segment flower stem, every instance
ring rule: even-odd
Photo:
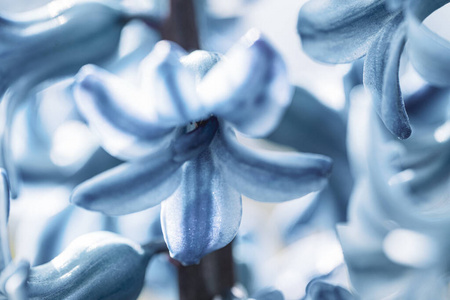
[[[234,276],[232,252],[232,242],[229,245],[210,254],[204,257],[198,265],[184,266],[177,264],[178,270],[179,296],[181,300],[210,300],[214,298],[214,296],[224,294],[234,286]]]
[[[174,41],[188,51],[196,50],[200,48],[195,14],[195,8],[193,0],[170,0],[170,14],[163,24],[161,32],[163,39]]]

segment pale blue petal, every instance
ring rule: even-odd
[[[403,51],[406,40],[406,27],[403,21],[403,16],[400,14],[387,24],[382,29],[370,48],[365,61],[364,68],[364,84],[371,92],[374,106],[378,114],[390,132],[401,139],[405,139],[409,137],[412,131],[402,98],[399,81],[399,67],[401,55]]]
[[[73,88],[75,100],[78,110],[101,139],[102,146],[111,154],[122,159],[136,159],[147,155],[169,144],[177,132],[172,127],[163,125],[159,121],[154,106],[132,87],[113,75],[95,66],[84,66],[78,74]]]
[[[280,291],[273,288],[266,288],[264,289],[259,291],[252,295],[250,300],[283,300],[285,299],[283,295]]]
[[[89,210],[99,211],[109,215],[121,215],[140,211],[156,205],[168,197],[176,190],[180,183],[181,179],[181,168],[182,162],[177,162],[173,160],[174,153],[169,150],[164,150],[150,156],[130,163],[125,163],[119,166],[109,170],[86,181],[75,188],[71,197],[71,202]]]
[[[10,263],[5,270],[1,273],[0,282],[0,291],[1,289],[0,298],[3,300],[2,293],[7,296],[6,300],[28,300],[27,280],[30,268],[30,264],[24,260],[19,261]]]
[[[5,169],[0,169],[0,173],[1,178],[0,183],[0,241],[0,273],[11,261],[11,254],[9,242],[8,225],[9,212],[10,204],[10,194],[8,178]]]
[[[146,97],[151,101],[158,115],[159,121],[170,126],[178,126],[187,124],[192,121],[196,121],[206,118],[210,112],[206,111],[199,99],[196,92],[196,82],[195,73],[181,63],[180,59],[188,54],[182,48],[175,43],[167,41],[161,41],[156,44],[153,50],[143,61],[140,66],[141,72],[141,88]]]
[[[322,189],[327,182],[327,178],[331,171],[332,161],[328,158],[321,155],[267,151],[251,149],[239,143],[236,138],[234,131],[230,127],[225,125],[220,128],[215,139],[212,143],[212,149],[215,162],[223,174],[229,184],[244,195],[258,201],[269,202],[277,202],[295,199],[303,196],[309,193]]]
[[[384,0],[360,0],[356,1],[340,0],[312,0],[303,5],[300,11],[297,28],[300,35],[303,49],[307,54],[318,61],[330,63],[346,63],[351,62],[365,55],[375,39],[378,32],[392,17],[391,13],[386,9]]]
[[[360,298],[355,296],[350,293],[349,279],[347,273],[347,269],[344,265],[340,265],[328,274],[317,277],[311,280],[308,284],[306,288],[306,294],[303,300],[326,300],[330,299],[335,300],[355,300]]]
[[[435,1],[408,1],[407,8],[408,40],[408,49],[411,62],[417,71],[428,81],[434,85],[441,86],[450,86],[450,41],[441,37],[429,29],[421,23],[429,14],[450,2],[447,0],[437,0]]]
[[[251,30],[244,36],[240,42],[227,53],[226,58],[215,64],[198,85],[198,94],[202,101],[209,111],[233,124],[238,131],[251,136],[264,136],[271,132],[278,123],[291,100],[291,88],[287,76],[286,67],[281,57],[277,52],[260,33],[255,30]]]
[[[65,6],[57,7],[51,11],[46,5],[31,11],[14,14],[0,14],[0,38],[2,42],[0,46],[0,95],[2,95],[11,84],[20,79],[25,79],[36,84],[44,80],[73,73],[83,65],[87,63],[99,62],[111,57],[116,52],[119,42],[121,30],[130,17],[119,6],[106,1],[82,1]]]
[[[166,200],[162,202],[161,221],[164,237],[168,246],[171,256],[186,265],[199,263],[200,259],[205,255],[229,244],[235,236],[239,227],[242,211],[240,195],[226,183],[223,176],[215,167],[210,151],[206,150],[196,158],[186,163],[183,167],[183,176],[182,183],[173,195]]]
[[[118,300],[129,299],[137,299],[143,285],[146,268],[152,253],[148,253],[139,245],[129,240],[109,232],[95,232],[82,236],[74,241],[58,256],[47,264],[31,268],[28,279],[28,291],[30,300],[71,299],[114,299]]]

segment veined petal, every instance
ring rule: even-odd
[[[238,131],[251,136],[264,136],[271,132],[277,124],[291,100],[291,88],[288,81],[286,67],[281,57],[261,34],[255,30],[251,30],[244,37],[241,42],[228,52],[225,59],[218,62],[205,76],[198,86],[198,94],[205,106],[214,114],[225,119],[234,125]]]
[[[1,175],[0,184],[0,246],[0,274],[3,270],[12,260],[9,242],[8,225],[9,212],[10,204],[10,194],[9,183],[7,175],[5,169],[0,169],[0,177]]]
[[[95,66],[86,66],[78,73],[74,88],[74,95],[77,107],[90,126],[99,136],[105,149],[114,156],[124,159],[133,159],[143,157],[168,144],[176,133],[174,129],[158,121],[157,113],[151,103],[142,97],[140,93],[113,75]]]
[[[387,9],[385,5],[385,0],[360,0],[356,1],[338,0],[312,0],[303,5],[300,11],[297,28],[300,35],[303,49],[307,54],[313,58],[322,62],[333,63],[347,63],[355,60],[365,55],[379,30],[393,17]]]
[[[186,163],[183,167],[183,177],[182,182],[177,190],[170,198],[162,202],[161,221],[164,237],[172,257],[187,265],[198,263],[203,256],[225,246],[232,241],[236,234],[240,224],[242,210],[240,194],[228,185],[223,176],[215,167],[210,151],[206,150],[196,158]]]
[[[434,85],[441,86],[450,86],[450,42],[436,34],[421,23],[426,17],[439,8],[450,2],[447,0],[441,0],[431,1],[417,0],[415,1],[408,1],[407,8],[408,40],[409,45],[408,50],[411,62],[420,75],[425,79]]]
[[[215,162],[223,174],[229,184],[244,195],[258,201],[269,202],[277,202],[295,199],[323,188],[331,171],[331,159],[321,155],[266,151],[247,148],[238,142],[232,129],[227,126],[222,126],[219,130],[216,137],[211,145]]]
[[[141,87],[146,97],[151,101],[157,112],[159,121],[172,126],[184,125],[190,122],[205,118],[208,114],[201,103],[198,99],[195,88],[196,85],[194,72],[183,66],[180,59],[187,54],[184,49],[172,42],[166,41],[161,41],[156,44],[153,51],[145,58],[140,67]]]
[[[146,268],[154,251],[148,252],[138,244],[132,241],[115,234],[103,231],[86,234],[76,239],[59,255],[50,262],[46,264],[31,268],[27,282],[28,292],[30,300],[71,299],[137,299],[143,286]]]
[[[89,210],[99,211],[109,215],[121,215],[140,211],[156,205],[171,195],[177,188],[181,181],[181,168],[182,162],[177,162],[173,160],[173,151],[165,149],[164,150],[139,160],[129,163],[125,163],[98,175],[88,180],[76,187],[71,196],[71,202]]]
[[[412,131],[406,111],[404,102],[402,98],[399,81],[399,67],[401,55],[403,51],[406,40],[406,29],[404,24],[402,15],[398,14],[392,21],[385,25],[369,50],[364,65],[364,83],[371,91],[374,107],[389,131],[401,139],[405,139],[409,137]]]

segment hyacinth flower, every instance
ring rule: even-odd
[[[154,254],[166,250],[165,245],[160,243],[149,243],[143,246],[130,240],[113,233],[101,231],[86,234],[76,239],[60,254],[48,263],[30,268],[30,264],[23,259],[12,263],[7,228],[7,218],[9,210],[10,195],[8,179],[5,171],[1,169],[1,205],[2,221],[0,225],[1,243],[0,255],[1,259],[0,272],[0,299],[26,300],[31,299],[104,299],[137,299],[143,286],[147,265]]]
[[[400,299],[448,299],[448,287],[449,261],[448,257],[450,220],[449,216],[450,178],[450,113],[449,90],[425,85],[421,90],[405,99],[414,131],[410,139],[403,141],[393,139],[368,111],[363,104],[354,105],[350,113],[351,124],[359,124],[360,135],[367,135],[371,137],[365,147],[356,145],[361,138],[355,129],[350,135],[352,147],[358,147],[360,151],[351,151],[354,155],[358,153],[358,157],[353,159],[361,173],[350,202],[349,223],[338,226],[338,231],[353,287],[361,298],[381,299],[394,295]]]
[[[73,192],[71,201],[79,206],[111,215],[120,215],[139,211],[162,203],[161,222],[165,240],[172,256],[184,264],[198,263],[201,257],[228,244],[235,236],[241,220],[241,194],[262,202],[276,202],[294,199],[322,188],[331,169],[331,162],[326,156],[310,154],[266,152],[246,147],[237,140],[235,130],[253,137],[262,137],[273,129],[290,101],[290,87],[287,80],[285,67],[279,55],[257,31],[251,30],[222,60],[220,55],[203,51],[194,51],[189,55],[175,43],[160,41],[141,65],[141,91],[93,65],[84,67],[77,76],[74,85],[74,93],[78,109],[93,130],[98,133],[104,148],[114,156],[128,161],[124,164],[103,173],[79,185]]]
[[[363,81],[365,85],[371,92],[375,109],[390,132],[401,139],[407,139],[411,134],[411,128],[399,84],[399,69],[400,59],[407,40],[409,44],[408,51],[412,64],[421,75],[432,84],[442,86],[450,86],[450,42],[442,38],[420,23],[433,12],[449,2],[420,0],[414,1],[395,1],[366,0],[338,1],[313,0],[306,3],[300,11],[297,28],[301,38],[304,51],[313,58],[322,62],[337,64],[351,62],[365,56]]]
[[[125,7],[120,1],[61,0],[51,2],[37,9],[20,13],[0,13],[0,97],[7,102],[6,114],[2,126],[3,135],[2,140],[2,155],[3,165],[8,171],[11,181],[13,198],[17,196],[17,184],[18,180],[10,148],[10,131],[13,117],[17,109],[36,86],[45,81],[52,80],[75,73],[80,67],[88,63],[102,63],[112,58],[117,51],[122,28],[130,21],[134,19],[141,19],[150,26],[157,27],[158,19],[149,13],[141,13]]]

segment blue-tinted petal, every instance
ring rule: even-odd
[[[43,80],[76,72],[83,64],[104,61],[116,53],[122,28],[130,17],[119,5],[104,1],[78,1],[78,3],[52,3],[31,11],[15,14],[6,14],[0,15],[0,38],[2,42],[0,46],[0,96],[13,83],[19,79],[24,79],[35,85]]]
[[[391,13],[386,9],[384,0],[361,0],[357,1],[337,0],[312,0],[303,5],[300,11],[297,28],[301,38],[303,50],[311,57],[322,62],[333,63],[345,63],[353,61],[365,55],[379,30],[392,18]]]
[[[9,242],[8,225],[9,212],[10,202],[10,197],[9,184],[6,172],[2,169],[0,169],[0,177],[1,175],[0,184],[0,248],[0,273],[11,261],[11,255]]]
[[[8,300],[28,300],[27,280],[30,268],[30,264],[24,260],[19,261],[10,263],[5,270],[1,273],[0,282],[0,288],[2,293],[6,296]],[[3,299],[1,292],[0,294],[0,299]]]
[[[290,200],[300,197],[323,188],[331,171],[331,159],[321,155],[279,152],[251,149],[239,143],[236,138],[234,131],[229,126],[225,125],[220,127],[216,137],[212,143],[212,149],[215,162],[223,174],[229,184],[244,195],[258,201],[276,202]]]
[[[94,66],[85,66],[78,74],[73,88],[77,107],[92,129],[97,132],[105,149],[114,156],[125,159],[133,159],[142,157],[158,149],[168,145],[176,131],[158,120],[157,114],[153,105],[132,87],[113,75]]]
[[[406,27],[403,22],[403,16],[399,14],[387,24],[382,29],[370,48],[365,61],[364,68],[364,84],[371,92],[375,109],[390,132],[401,139],[407,139],[411,134],[411,129],[401,93],[399,81],[399,69],[400,59],[406,40]]]
[[[324,299],[343,300],[353,300],[358,298],[353,295],[349,292],[349,280],[347,272],[345,265],[340,265],[328,274],[320,276],[315,278],[309,282],[306,288],[306,294],[303,300],[320,300]]]
[[[261,34],[255,30],[250,30],[238,44],[227,53],[227,58],[220,61],[208,72],[198,86],[199,96],[206,107],[214,114],[225,119],[231,123],[242,133],[252,136],[264,136],[271,132],[278,123],[291,100],[291,88],[288,81],[286,67],[281,57]]]
[[[162,202],[161,222],[165,239],[172,257],[186,265],[198,263],[203,256],[227,245],[235,236],[239,227],[242,211],[240,195],[228,185],[223,176],[215,167],[210,151],[206,150],[195,159],[185,163],[183,167],[183,177],[181,185],[170,198]]]
[[[143,286],[145,273],[151,253],[147,254],[141,246],[129,240],[109,232],[95,232],[82,236],[74,241],[58,256],[49,263],[31,268],[28,279],[28,291],[30,299],[132,299],[137,298]]]
[[[88,180],[76,187],[71,196],[71,201],[75,204],[90,210],[99,211],[109,215],[121,215],[140,211],[156,205],[168,197],[176,190],[180,183],[181,179],[181,172],[180,167],[183,162],[177,162],[173,160],[173,152],[169,150],[163,150],[155,154],[130,163],[125,163],[119,166],[109,170]]]
[[[165,41],[161,41],[155,45],[154,50],[145,58],[140,67],[141,71],[141,87],[145,95],[156,109],[159,121],[170,126],[184,125],[192,121],[203,119],[209,114],[197,97],[195,73],[184,66],[179,60],[187,54],[182,48],[173,42]]]
[[[421,23],[429,14],[450,2],[449,0],[427,1],[421,0],[419,1],[408,1],[407,8],[408,40],[409,45],[408,50],[411,62],[420,75],[425,79],[434,85],[443,86],[450,86],[450,42],[436,34]]]

